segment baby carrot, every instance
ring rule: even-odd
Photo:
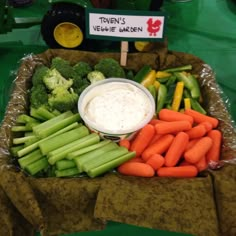
[[[191,165],[185,166],[167,167],[162,167],[157,170],[157,175],[161,177],[171,177],[188,178],[197,176],[198,172],[197,168],[195,166]]]
[[[130,147],[130,151],[134,151],[136,152],[136,156],[140,156],[144,150],[148,145],[151,140],[155,134],[155,129],[153,125],[149,124],[147,124],[139,131],[137,135],[131,143]]]
[[[159,113],[158,115],[160,120],[167,121],[179,121],[186,120],[190,122],[192,125],[193,123],[193,118],[190,116],[177,111],[172,110],[165,108],[163,108]]]
[[[193,165],[189,163],[185,160],[181,161],[178,165],[179,166],[186,166]]]
[[[198,162],[210,149],[213,143],[212,139],[211,138],[206,136],[199,139],[193,146],[193,147],[188,150],[184,153],[184,157],[187,162],[194,164]]]
[[[149,124],[156,125],[157,123],[161,123],[165,122],[165,121],[158,119],[152,119],[149,123]]]
[[[119,142],[119,146],[122,146],[128,149],[129,151],[130,147],[130,140],[126,139],[121,139]]]
[[[210,149],[207,153],[206,156],[207,162],[213,161],[215,162],[219,161],[220,157],[221,147],[222,138],[222,134],[221,131],[217,130],[212,130],[210,131],[209,131],[207,136],[211,138],[213,142],[213,144]]]
[[[159,134],[171,134],[183,131],[191,130],[192,126],[190,122],[186,120],[181,120],[183,121],[176,121],[168,122],[157,124],[155,125],[156,133]]]
[[[149,144],[150,145],[157,141],[161,136],[162,138],[162,135],[160,134],[155,134]]]
[[[200,138],[204,136],[206,133],[206,129],[204,125],[203,124],[199,124],[195,126],[190,129],[191,130],[186,131],[186,134],[188,134],[190,140],[191,139]]]
[[[184,132],[180,132],[174,137],[173,141],[167,151],[165,157],[165,166],[170,167],[176,166],[176,165],[179,161],[183,153],[184,152],[189,140],[189,136]]]
[[[211,129],[212,131],[213,126],[211,125],[213,124],[207,121],[203,121],[205,122],[201,122],[200,124],[204,125],[206,130],[206,133],[210,131]]]
[[[144,161],[146,161],[154,154],[163,154],[168,149],[174,138],[174,136],[170,134],[166,134],[168,135],[164,135],[161,137],[154,143],[149,146],[143,151],[142,155],[141,155]]]
[[[215,128],[217,127],[219,122],[218,119],[215,118],[201,113],[192,109],[186,109],[185,112],[185,114],[191,116],[192,118],[193,116],[194,122],[199,124],[199,123],[207,121],[211,123],[214,129]]]
[[[147,160],[146,164],[147,164],[151,166],[152,166],[153,169],[156,170],[163,166],[165,161],[164,157],[162,155],[158,154],[154,154]]]
[[[153,168],[149,165],[145,163],[133,162],[128,162],[124,163],[117,168],[118,172],[124,175],[134,176],[143,177],[153,177],[155,174],[155,172]]]
[[[189,140],[189,141],[186,147],[185,152],[194,146],[197,141],[199,141],[200,138],[196,138],[196,139]]]
[[[195,165],[197,168],[199,172],[204,170],[207,169],[208,165],[206,160],[206,156],[203,156]]]
[[[127,162],[144,162],[144,160],[140,157],[135,157],[131,159]]]

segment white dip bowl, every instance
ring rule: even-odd
[[[143,86],[131,80],[120,78],[108,78],[106,79],[92,84],[85,89],[80,96],[78,103],[78,110],[84,122],[91,131],[99,133],[102,138],[109,139],[116,141],[126,138],[130,139],[135,133],[149,122],[153,117],[155,113],[155,102],[150,92]]]

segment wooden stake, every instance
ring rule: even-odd
[[[122,41],[121,44],[121,52],[120,65],[122,66],[126,66],[127,62],[127,56],[128,51],[129,47],[128,49],[129,44],[128,46],[128,41]]]

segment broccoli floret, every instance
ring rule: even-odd
[[[94,67],[94,69],[102,72],[106,78],[114,77],[117,78],[125,78],[125,72],[124,70],[116,60],[112,58],[102,58]]]
[[[90,82],[93,83],[98,82],[96,81],[104,80],[105,78],[104,74],[102,72],[94,70],[95,71],[90,71],[92,72],[88,73],[87,77]]]
[[[73,66],[73,70],[75,71],[77,75],[81,76],[82,78],[87,76],[88,73],[92,71],[92,68],[87,62],[81,61],[79,62]]]
[[[80,87],[83,82],[83,80],[84,80],[81,76],[77,75],[73,77],[73,83],[72,88],[74,89],[78,87]]]
[[[76,94],[80,95],[85,88],[90,85],[90,82],[85,78],[80,77],[82,76],[77,75],[77,76],[73,78],[73,83],[72,87],[74,91]]]
[[[69,61],[66,60],[61,58],[62,57],[54,57],[51,62],[51,69],[55,69],[65,78],[69,78],[73,77],[75,73],[72,66],[71,66]]]
[[[78,99],[78,95],[74,92],[72,88],[71,88],[68,90],[62,87],[56,87],[51,93],[49,96],[48,101],[50,107],[59,111],[62,112],[74,109],[77,103]]]
[[[82,84],[81,82],[81,86],[74,89],[74,92],[79,95],[82,93],[85,88],[87,88],[90,84],[88,81],[84,80]]]
[[[39,65],[41,66],[36,67],[35,71],[32,77],[32,84],[33,86],[37,86],[38,84],[42,84],[44,83],[43,80],[44,77],[47,73],[49,69],[49,68],[43,65]]]
[[[71,87],[73,83],[73,80],[71,79],[66,79],[60,74],[58,70],[54,68],[49,70],[48,71],[44,77],[43,80],[46,86],[49,90],[53,90],[58,87],[63,87],[61,88],[67,89]]]
[[[30,91],[30,103],[32,107],[37,108],[38,108],[44,105],[47,105],[48,101],[48,95],[46,86],[43,84],[39,84],[37,85],[32,87]]]

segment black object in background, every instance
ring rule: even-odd
[[[150,9],[152,11],[159,11],[163,4],[164,0],[154,0],[151,2]]]
[[[14,7],[21,7],[29,5],[33,3],[35,1],[33,0],[8,0],[8,4]]]

